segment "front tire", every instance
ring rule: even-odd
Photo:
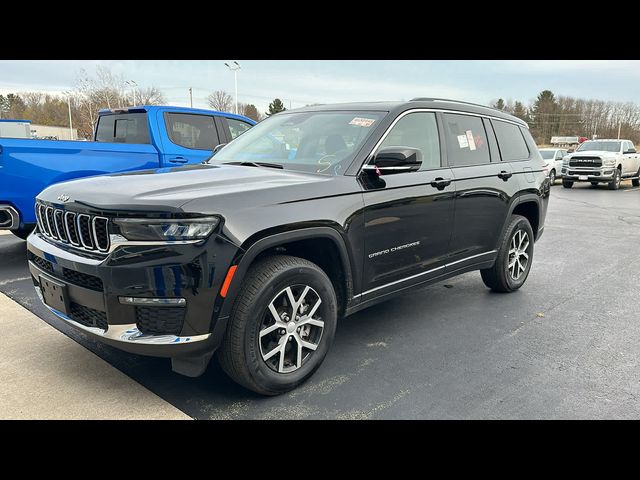
[[[243,285],[235,301],[222,345],[218,353],[219,362],[224,371],[239,384],[262,395],[277,395],[294,389],[312,375],[323,361],[333,340],[337,321],[337,301],[332,283],[322,269],[308,260],[291,256],[276,255],[263,258],[251,267],[243,280]]]
[[[566,188],[572,188],[574,182],[572,181],[563,180],[562,183],[563,187]]]
[[[614,179],[610,182],[608,184],[608,189],[611,190],[617,190],[620,188],[621,178],[621,171],[618,169],[616,169],[614,175]]]
[[[524,284],[529,274],[533,258],[534,236],[532,228],[529,222],[525,217],[518,215],[513,215],[509,224],[503,236],[495,263],[491,268],[480,270],[483,281],[492,291],[505,293],[517,290]]]
[[[549,172],[549,176],[550,184],[553,185],[554,185],[556,180],[556,174],[555,170],[551,170],[550,174]]]

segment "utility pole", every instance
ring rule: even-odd
[[[193,108],[193,100],[192,91],[192,87],[189,88],[190,103],[190,107]]]
[[[619,121],[618,133],[617,137],[618,141],[620,139],[621,129],[621,118]]]
[[[226,65],[229,70],[234,72],[235,97],[235,113],[238,114],[238,98],[237,77],[237,71],[241,69],[241,68],[240,64],[236,61],[234,61],[232,66],[227,63],[225,63],[225,67]]]

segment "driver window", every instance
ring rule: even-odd
[[[401,118],[391,130],[382,143],[379,148],[405,146],[419,149],[422,152],[423,160],[420,170],[427,170],[441,167],[441,159],[439,139],[435,113],[431,112],[415,112],[407,115]]]

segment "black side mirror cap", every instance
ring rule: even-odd
[[[381,175],[385,175],[411,172],[419,170],[423,160],[421,149],[405,146],[393,146],[381,149],[377,152],[370,163],[362,167],[364,171]]]

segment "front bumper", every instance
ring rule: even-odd
[[[562,179],[574,182],[586,181],[591,182],[595,181],[602,182],[609,182],[613,180],[616,168],[615,166],[609,166],[598,168],[567,167],[566,167],[563,166],[562,171]]]
[[[29,238],[27,244],[30,273],[37,292],[42,300],[41,281],[50,281],[64,289],[65,305],[57,308],[45,304],[53,313],[73,327],[100,341],[135,354],[174,358],[194,356],[214,350],[218,346],[221,335],[216,330],[217,323],[214,308],[223,278],[237,248],[228,242],[215,236],[197,244],[179,245],[123,246],[102,258],[89,258],[61,245],[51,243],[35,232]],[[119,297],[154,298],[185,298],[185,306],[145,306],[122,304]]]

